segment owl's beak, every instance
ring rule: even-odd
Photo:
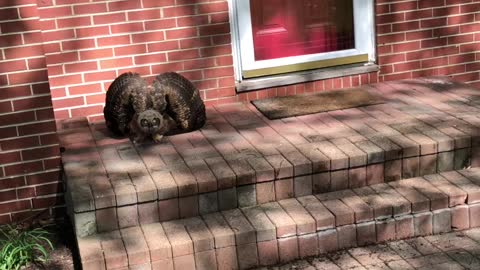
[[[153,137],[153,139],[156,143],[160,142],[163,137],[163,135],[157,134],[156,133]]]

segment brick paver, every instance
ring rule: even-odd
[[[357,189],[340,191],[287,199],[267,203],[256,206],[211,213],[196,217],[139,226],[135,224],[128,228],[106,227],[110,223],[101,223],[102,233],[79,240],[80,255],[87,265],[95,265],[103,259],[108,268],[125,265],[137,266],[162,262],[168,263],[173,262],[174,268],[196,266],[200,268],[208,266],[223,269],[234,267],[245,268],[289,262],[293,260],[343,249],[358,248],[338,255],[328,255],[330,260],[339,267],[389,267],[390,261],[396,268],[408,265],[418,269],[434,263],[443,264],[439,267],[456,267],[457,261],[448,260],[450,255],[460,258],[475,249],[476,241],[480,241],[480,233],[473,229],[469,230],[472,239],[457,239],[462,232],[450,233],[454,229],[480,227],[478,216],[479,204],[467,204],[467,197],[463,195],[459,198],[457,189],[434,189],[430,182],[422,178],[404,180]],[[416,207],[412,214],[408,207],[398,208],[403,210],[391,210],[407,202],[418,203],[412,194],[422,197],[425,202],[436,207]],[[103,256],[90,254],[87,248],[100,249],[96,243],[100,243]],[[467,177],[477,177],[477,170],[459,171]],[[411,247],[405,256],[403,250],[407,244]],[[430,181],[442,175],[429,175]],[[109,207],[106,212],[105,221],[111,221],[108,214]],[[381,244],[377,246],[363,248],[367,244]],[[438,178],[446,185],[451,185],[443,178]],[[451,252],[464,249],[460,255]],[[416,250],[421,256],[411,256]],[[390,241],[406,239],[395,244]],[[456,204],[447,204],[454,199]],[[386,241],[390,247],[382,246]]]
[[[479,252],[472,243],[479,238],[475,230],[469,230],[467,245],[447,249],[449,243],[430,235],[444,233],[454,240],[460,232],[450,234],[451,230],[468,229],[480,226],[480,170],[470,167],[480,164],[478,150],[480,146],[478,106],[465,97],[477,90],[465,85],[447,82],[442,79],[421,79],[412,84],[406,81],[383,83],[364,87],[385,97],[385,104],[269,121],[250,104],[239,103],[208,108],[208,120],[204,128],[198,131],[168,137],[161,143],[136,145],[125,139],[110,138],[103,122],[88,125],[84,119],[70,120],[58,124],[60,140],[65,150],[62,156],[67,185],[66,198],[77,235],[82,263],[92,269],[128,267],[132,269],[156,268],[177,269],[246,269],[259,266],[266,266],[343,249],[347,251],[300,261],[303,268],[347,269],[391,269],[428,268],[449,269],[474,268]],[[401,252],[406,245],[411,246],[407,255]],[[392,240],[408,239],[395,246]],[[364,247],[372,243],[387,243],[372,247]]]
[[[470,235],[479,235],[480,229],[471,229],[465,231],[449,233],[437,236],[430,236],[417,238],[406,241],[402,240],[389,242],[386,244],[374,245],[348,249],[344,251],[311,257],[275,266],[268,267],[256,268],[258,270],[302,269],[315,270],[335,270],[358,269],[387,269],[391,270],[426,269],[446,269],[450,270],[459,269],[480,269],[480,242]]]

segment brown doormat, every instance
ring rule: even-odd
[[[377,95],[373,94],[366,90],[361,88],[351,88],[353,89],[335,90],[316,93],[301,94],[292,96],[277,97],[261,100],[251,101],[257,108],[261,112],[270,120],[283,118],[310,114],[329,111],[351,108],[372,105],[382,103],[385,101]]]

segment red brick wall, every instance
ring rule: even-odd
[[[255,99],[264,97],[355,86],[379,81],[436,75],[450,75],[461,81],[479,83],[480,33],[479,0],[414,0],[410,1],[376,0],[376,7],[378,59],[381,69],[379,73],[374,73],[238,94],[234,90],[233,64],[228,9],[228,3],[224,0],[152,0],[96,1],[91,3],[87,0],[42,0],[38,0],[50,82],[56,119],[80,116],[90,116],[91,120],[102,119],[102,109],[105,91],[112,80],[121,73],[130,70],[151,78],[159,73],[170,70],[179,71],[197,84],[207,105]]]
[[[59,167],[60,163],[58,142],[57,138],[48,79],[37,8],[35,0],[2,1],[0,9],[0,137],[0,223],[7,223],[12,221],[21,220],[32,215],[40,214],[44,216],[55,214],[57,210],[62,211],[63,200],[61,183],[59,179]]]
[[[405,79],[422,76],[448,75],[459,81],[474,83],[480,87],[480,0],[428,0],[406,1],[377,0],[376,17],[377,21],[377,37],[378,61],[381,66],[380,80],[388,80]]]

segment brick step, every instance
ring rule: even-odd
[[[111,219],[122,228],[150,222],[171,220],[242,207],[251,206],[284,199],[360,187],[469,167],[477,167],[480,163],[479,109],[470,94],[478,90],[468,86],[435,79],[393,82],[362,87],[385,98],[385,103],[376,105],[269,121],[250,104],[241,103],[207,108],[207,124],[198,131],[166,137],[162,143],[133,145],[127,138],[113,138],[102,122],[89,124],[85,119],[71,119],[60,122],[58,127],[61,144],[64,149],[62,156],[66,181],[69,212],[89,228],[77,233],[89,234],[117,228],[96,226],[98,220]]]
[[[202,159],[183,159],[170,143],[163,144],[135,146],[127,140],[104,139],[111,143],[100,144],[101,140],[96,144],[91,135],[100,124],[87,126],[59,132],[62,140],[74,138],[74,143],[64,145],[66,150],[63,154],[64,171],[67,179],[67,199],[69,203],[71,215],[79,216],[79,219],[96,224],[96,219],[106,218],[117,220],[121,228],[136,225],[137,216],[140,223],[149,223],[156,220],[165,221],[236,208],[250,206],[283,199],[364,186],[455,169],[461,169],[477,163],[472,161],[472,148],[470,138],[459,139],[462,143],[450,141],[451,148],[440,149],[436,143],[435,150],[450,150],[421,155],[425,145],[406,146],[389,152],[383,150],[367,153],[363,152],[341,157],[312,162],[315,155],[332,150],[342,154],[339,149],[349,153],[344,146],[353,147],[353,143],[338,144],[338,148],[327,141],[319,142],[315,154],[308,152],[305,156],[297,151],[267,156],[243,157],[244,153],[238,155],[236,160],[222,157],[213,157]],[[257,167],[257,171],[249,171],[249,164]],[[162,166],[151,165],[159,161],[166,161]],[[93,231],[83,230],[88,234],[96,232],[92,226]],[[101,231],[116,228],[97,228]],[[376,136],[373,140],[381,140]],[[371,141],[361,141],[366,144]]]
[[[280,200],[251,207],[246,207],[206,214],[197,217],[145,224],[77,238],[83,269],[181,269],[247,269],[252,267],[272,265],[336,250],[399,239],[435,234],[476,227],[480,226],[480,169],[467,169],[390,182],[358,188]]]

